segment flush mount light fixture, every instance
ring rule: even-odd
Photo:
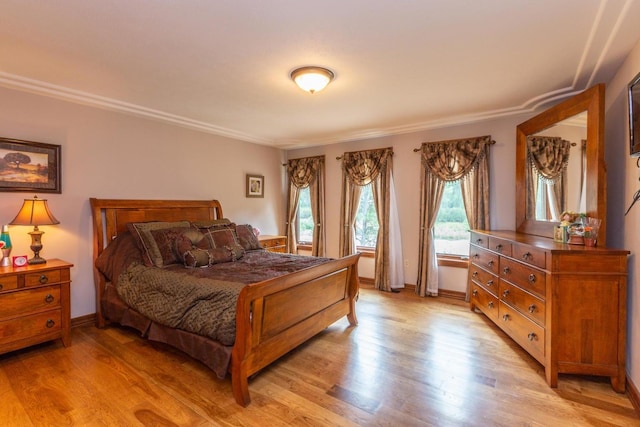
[[[312,94],[320,91],[326,87],[334,78],[334,73],[330,70],[322,67],[312,66],[306,66],[293,70],[290,75],[291,79],[303,90]]]

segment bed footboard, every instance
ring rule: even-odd
[[[242,290],[238,299],[236,319],[236,340],[232,353],[231,368],[232,386],[235,399],[241,406],[247,406],[250,402],[248,387],[248,377],[306,341],[344,316],[348,318],[350,325],[355,326],[357,322],[355,306],[359,285],[357,266],[360,254],[355,254],[318,266],[310,268],[288,275],[249,285]]]

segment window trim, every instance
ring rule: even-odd
[[[438,254],[436,254],[438,266],[442,266],[468,269],[469,263],[469,257],[465,255]]]

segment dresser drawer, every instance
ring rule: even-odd
[[[284,246],[286,242],[286,238],[282,237],[284,238],[274,238],[262,240],[260,241],[261,245],[265,248],[271,248],[279,246]]]
[[[531,294],[524,291],[520,288],[509,283],[501,280],[499,287],[500,288],[499,293],[501,300],[508,304],[533,321],[544,327],[545,325],[545,302]]]
[[[470,259],[472,263],[480,267],[497,275],[499,274],[499,256],[496,254],[485,249],[480,248],[470,244]]]
[[[512,255],[512,244],[510,241],[496,237],[490,236],[489,239],[488,249],[492,250],[499,253],[499,254],[511,257]]]
[[[18,286],[18,276],[16,275],[12,275],[8,276],[4,276],[0,278],[0,291],[5,291],[13,289],[16,289]]]
[[[31,273],[25,275],[25,286],[29,286],[42,285],[50,283],[56,283],[60,282],[62,277],[61,270],[48,270],[43,272]]]
[[[505,280],[535,294],[541,298],[545,298],[546,286],[546,276],[545,272],[515,261],[501,257],[500,262],[500,278]]]
[[[513,339],[529,353],[541,363],[545,364],[545,329],[522,315],[517,311],[501,301],[499,303],[499,320],[497,324]]]
[[[27,339],[34,336],[61,331],[62,317],[61,310],[57,309],[32,315],[10,319],[11,320],[0,321],[0,345],[23,339]]]
[[[472,282],[471,285],[471,295],[470,299],[472,304],[481,311],[494,322],[498,322],[499,304],[497,297],[488,292],[480,286]]]
[[[472,231],[470,234],[470,241],[471,243],[480,247],[487,248],[488,246],[489,240],[488,236],[483,235]]]
[[[470,279],[477,284],[480,285],[490,292],[496,296],[498,295],[498,280],[497,276],[486,271],[476,265],[473,262],[470,266]]]
[[[546,268],[546,254],[544,250],[526,245],[514,244],[512,250],[513,254],[513,258],[528,264],[541,268]]]
[[[58,308],[61,306],[60,297],[60,285],[55,286],[45,287],[6,293],[0,296],[0,319],[4,319],[44,310]]]

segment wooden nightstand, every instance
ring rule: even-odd
[[[50,259],[44,264],[19,267],[0,267],[0,354],[19,349],[39,343],[60,338],[65,347],[71,345],[70,328],[70,269],[73,265],[64,261],[56,259]]]
[[[272,252],[287,253],[287,236],[264,235],[260,235],[258,238],[262,246],[268,251]]]

